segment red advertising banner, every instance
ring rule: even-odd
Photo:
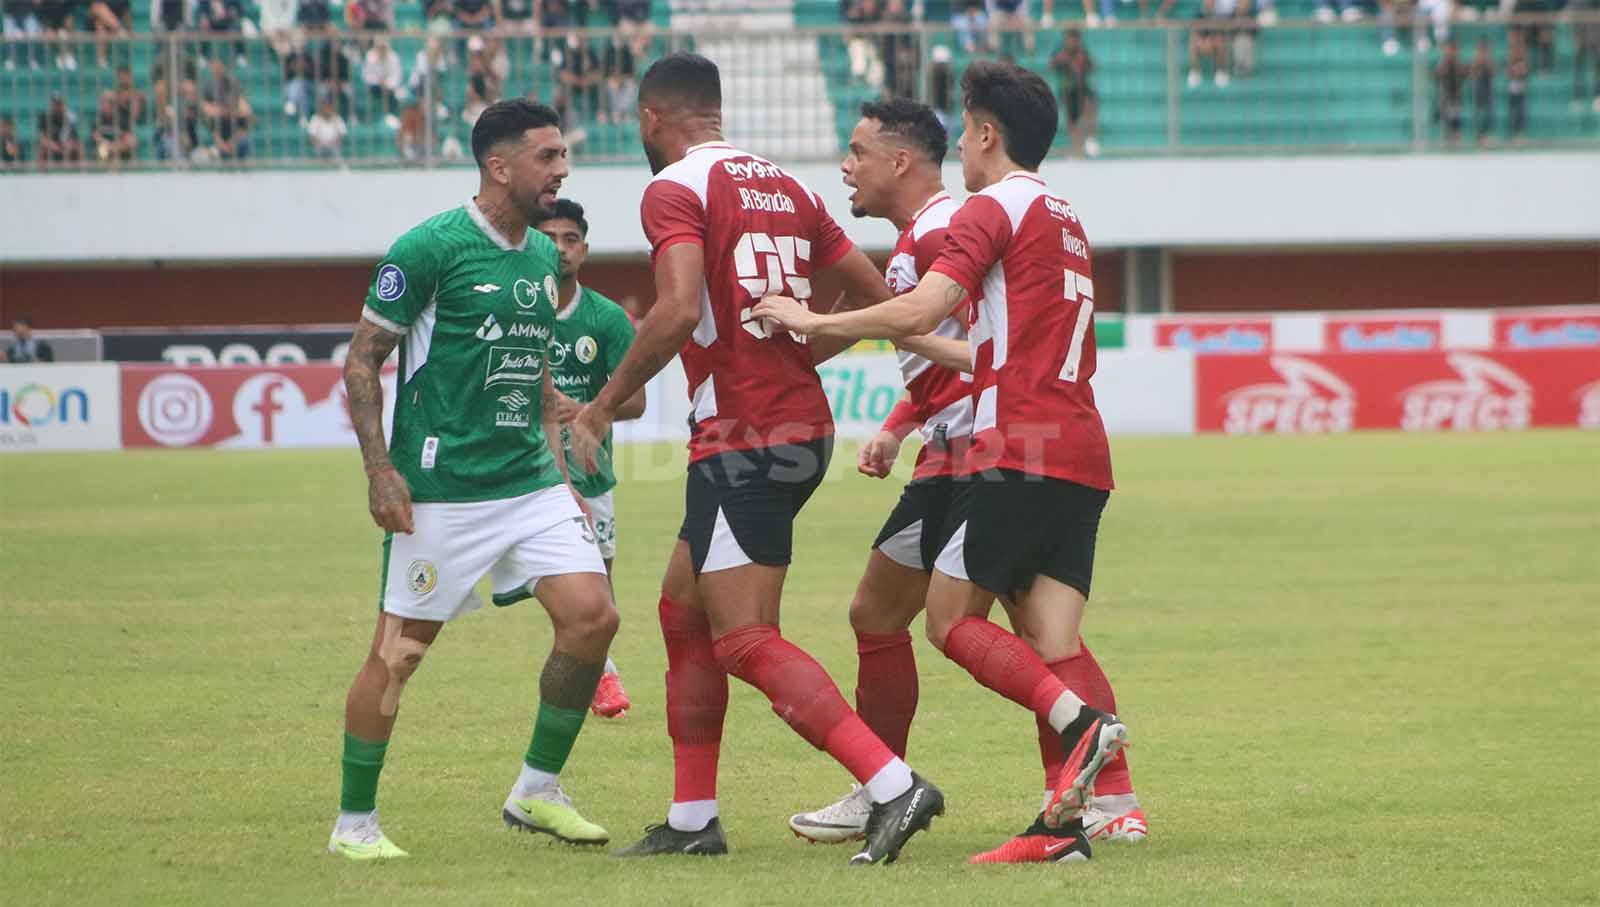
[[[1345,432],[1353,429],[1448,430],[1502,430],[1552,426],[1600,428],[1600,356],[1590,349],[1480,352],[1396,353],[1376,357],[1357,353],[1287,354],[1245,357],[1196,357],[1196,431],[1235,434]]]
[[[315,447],[354,446],[355,437],[349,421],[341,369],[333,364],[255,367],[182,368],[166,366],[123,366],[121,371],[122,447]],[[386,404],[392,401],[394,386],[393,371],[384,375]]]
[[[1328,316],[1323,325],[1323,349],[1329,352],[1412,352],[1443,350],[1444,327],[1441,315],[1425,315],[1413,316],[1363,317],[1344,317]]]
[[[1271,318],[1223,318],[1176,317],[1157,319],[1154,328],[1154,346],[1159,349],[1180,349],[1198,353],[1257,354],[1269,352],[1272,348],[1273,323]]]
[[[1600,306],[1575,306],[1562,309],[1531,310],[1522,312],[1507,310],[1496,312],[1494,318],[1494,344],[1497,349],[1523,350],[1573,348],[1600,349]]]

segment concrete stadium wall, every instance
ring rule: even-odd
[[[1495,153],[1442,155],[1051,161],[1043,174],[1081,212],[1095,246],[1193,248],[1400,243],[1600,242],[1600,156],[1590,152]],[[7,175],[0,183],[0,263],[197,261],[372,260],[402,230],[439,210],[466,200],[475,188],[472,171],[454,169],[433,171],[298,171]],[[592,246],[597,255],[632,255],[645,250],[636,205],[650,174],[644,167],[586,167],[578,165],[564,192],[598,214]],[[834,165],[808,165],[794,169],[841,217],[847,208],[845,190]],[[867,249],[889,249],[895,235],[883,220],[843,220],[852,237]],[[959,166],[947,166],[947,184],[961,186]]]

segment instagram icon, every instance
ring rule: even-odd
[[[167,374],[154,379],[142,391],[138,405],[138,416],[142,427],[154,440],[168,447],[186,446],[200,439],[211,426],[213,415],[213,403],[207,390],[195,379],[179,374]]]

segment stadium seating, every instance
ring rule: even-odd
[[[1221,89],[1207,81],[1189,88],[1187,33],[1126,27],[1085,30],[1100,107],[1100,142],[1106,152],[1126,154],[1319,148],[1399,150],[1442,142],[1431,75],[1438,49],[1384,54],[1376,22],[1359,27],[1308,26],[1313,0],[1280,0],[1282,24],[1256,33],[1254,70]],[[661,0],[653,5],[657,28],[679,25],[679,34],[655,40],[656,54],[670,47],[695,47],[723,63],[730,139],[785,159],[829,159],[842,149],[861,102],[878,96],[880,88],[852,75],[843,34],[804,29],[840,25],[838,0]],[[92,128],[99,93],[113,86],[113,71],[93,66],[93,36],[83,36],[76,72],[20,67],[0,73],[0,112],[12,114],[23,141],[34,145],[35,120],[51,93],[63,93],[85,140]],[[302,162],[312,156],[300,119],[285,114],[282,72],[264,41],[252,40],[239,75],[258,121],[251,136],[256,162]],[[1559,25],[1553,68],[1534,71],[1529,87],[1527,139],[1543,145],[1600,138],[1600,114],[1572,100],[1572,29]],[[350,118],[346,157],[357,163],[396,158],[394,134],[367,100],[358,62],[352,66],[357,116]],[[549,102],[556,94],[557,74],[530,37],[507,39],[511,68],[501,94],[532,94]],[[640,162],[634,123],[585,122],[572,132],[576,156],[594,161]],[[948,49],[956,78],[971,60],[948,29],[949,0],[928,0],[924,18],[935,30],[922,35],[922,63],[937,45]],[[466,67],[458,60],[442,80],[442,95],[451,115],[436,124],[436,141],[452,136],[465,148],[469,128],[459,115],[466,88]],[[1048,61],[1060,44],[1059,28],[1040,33],[1031,53],[1015,35],[1007,36],[1001,50],[1056,82]],[[140,87],[149,91],[152,65],[166,45],[134,40],[113,53],[131,66]],[[1466,59],[1479,34],[1489,37],[1497,63],[1505,58],[1506,28],[1495,23],[1459,23],[1452,29]],[[738,37],[687,37],[723,17],[736,17],[748,32]],[[420,2],[397,3],[397,27],[416,33],[425,27]],[[1495,139],[1504,141],[1508,131],[1503,71],[1495,79]],[[424,39],[406,36],[393,41],[408,76]],[[1059,0],[1058,26],[1081,25],[1081,3]],[[158,159],[149,122],[140,129],[140,161]],[[150,0],[133,0],[135,31],[147,32]],[[1173,20],[1192,18],[1200,0],[1178,0]],[[1471,100],[1461,146],[1471,147]],[[1063,127],[1056,143],[1064,153],[1071,141]],[[814,128],[831,120],[834,130]]]

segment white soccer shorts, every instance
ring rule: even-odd
[[[538,581],[547,576],[581,573],[606,574],[593,530],[564,484],[514,498],[472,503],[420,503],[413,505],[414,534],[395,533],[385,542],[382,611],[402,617],[434,621],[448,621],[482,606],[474,588],[485,574],[490,574],[494,603],[505,606],[530,596]]]
[[[601,495],[585,499],[590,515],[596,538],[598,548],[602,557],[607,560],[614,559],[616,555],[616,532],[614,491],[607,491]]]

